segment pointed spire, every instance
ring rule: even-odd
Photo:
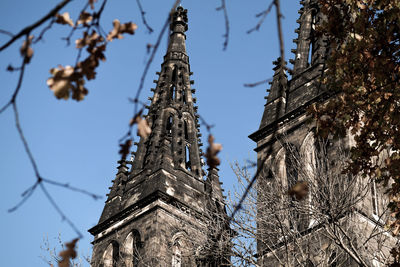
[[[288,82],[286,73],[284,69],[281,64],[281,59],[280,57],[272,63],[275,65],[274,70],[275,71],[272,82],[271,81],[271,86],[269,90],[267,90],[269,93],[267,97],[267,102],[264,111],[260,126],[262,128],[280,117],[285,113],[286,103],[286,94]]]
[[[155,82],[157,87],[151,90],[154,92],[149,109],[147,118],[153,131],[147,140],[141,139],[134,157],[132,174],[140,173],[144,169],[151,172],[161,168],[172,171],[175,170],[183,170],[187,173],[199,179],[202,177],[201,151],[199,147],[201,144],[200,139],[197,109],[194,105],[196,98],[192,96],[196,91],[190,87],[194,82],[190,80],[190,70],[189,59],[186,53],[186,37],[185,33],[188,28],[187,10],[179,6],[171,17],[170,30],[171,30],[167,52],[164,58],[161,71],[157,73],[160,77]]]
[[[119,165],[117,168],[118,170],[116,176],[114,180],[112,180],[113,184],[110,188],[110,192],[107,196],[106,204],[100,219],[100,223],[101,222],[115,214],[119,212],[121,207],[121,200],[124,193],[125,189],[128,179],[128,174],[129,174],[127,165],[127,161],[122,159],[123,160],[118,161]]]
[[[208,174],[205,185],[206,187],[206,191],[209,195],[209,196],[214,202],[217,201],[219,202],[221,208],[224,204],[225,204],[222,186],[221,188],[222,183],[220,182],[218,173],[219,169],[215,167],[216,168],[209,168],[208,170]]]
[[[290,61],[293,65],[293,74],[296,75],[309,66],[309,57],[310,49],[312,49],[311,45],[312,41],[311,35],[313,34],[313,23],[315,23],[315,8],[313,5],[313,0],[305,0],[300,2],[304,6],[299,10],[300,18],[296,22],[300,24],[298,29],[294,30],[298,35],[298,39],[292,40],[297,44],[297,48],[292,50],[295,55],[295,59]]]

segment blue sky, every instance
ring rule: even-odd
[[[148,34],[141,20],[139,11],[134,0],[109,1],[101,21],[103,28],[108,32],[112,27],[112,20],[117,18],[122,22],[133,21],[139,25],[135,35],[109,43],[106,53],[107,60],[98,68],[97,79],[86,84],[90,92],[83,102],[57,100],[46,85],[49,69],[58,65],[74,65],[77,50],[73,46],[67,47],[62,38],[69,33],[69,26],[55,25],[45,36],[44,41],[35,45],[32,62],[28,65],[18,101],[21,123],[32,151],[43,177],[83,188],[100,195],[105,196],[116,172],[118,153],[118,140],[126,131],[133,109],[127,98],[135,96],[146,59],[146,43],[154,43],[173,1],[142,0],[149,24],[156,30],[153,34]],[[212,130],[217,142],[224,146],[221,156],[220,176],[226,191],[231,190],[236,180],[229,163],[235,161],[256,160],[255,145],[247,136],[258,129],[265,103],[266,85],[248,89],[242,84],[260,81],[272,77],[272,63],[279,55],[275,13],[269,14],[260,30],[249,35],[245,33],[259,21],[254,15],[268,8],[270,1],[262,0],[243,1],[235,0],[226,1],[230,23],[230,35],[228,49],[222,52],[225,28],[223,13],[214,9],[220,5],[220,1],[206,1],[184,0],[182,6],[188,9],[189,27],[187,34],[187,48],[195,83],[198,110],[208,123],[216,125]],[[65,242],[77,236],[67,224],[63,222],[41,191],[37,190],[29,200],[13,214],[6,211],[20,201],[20,194],[35,182],[34,173],[15,128],[12,109],[0,114],[0,176],[2,180],[2,191],[0,202],[2,266],[12,267],[29,266],[47,266],[39,255],[49,255],[40,248],[44,237],[49,239],[51,246],[58,246],[57,238],[59,234]],[[96,224],[100,216],[105,199],[94,201],[90,197],[48,185],[48,190],[62,209],[85,236],[79,243],[79,252],[89,256],[92,238],[86,231]],[[0,5],[0,28],[15,33],[38,19],[60,1],[1,0]],[[9,64],[18,65],[20,61],[19,50],[22,40],[0,53],[0,79],[2,83],[0,94],[0,106],[7,102],[17,84],[17,74],[4,71]],[[299,0],[282,0],[283,26],[287,60],[294,45],[292,41],[298,16]],[[165,36],[147,76],[141,100],[146,102],[160,67],[166,47]],[[74,1],[61,11],[68,11],[75,22],[84,1]],[[202,142],[206,144],[206,130],[202,127]],[[0,35],[0,45],[8,40],[7,35]],[[75,34],[74,39],[82,37]]]

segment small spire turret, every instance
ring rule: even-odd
[[[267,103],[266,103],[261,123],[259,128],[262,128],[277,119],[285,113],[286,103],[286,93],[288,85],[287,77],[286,72],[284,68],[281,64],[281,59],[280,57],[275,61],[273,63],[275,66],[273,70],[275,71],[272,82],[271,81],[271,86],[269,90],[267,90],[269,93],[267,97]]]

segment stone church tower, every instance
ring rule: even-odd
[[[318,0],[302,0],[302,7],[299,11],[300,17],[297,21],[300,25],[296,32],[298,36],[294,41],[298,48],[292,50],[296,57],[289,62],[293,64],[290,80],[286,74],[286,70],[282,68],[280,58],[275,62],[274,75],[271,83],[259,129],[249,136],[257,145],[257,165],[261,171],[257,179],[258,197],[257,218],[258,236],[257,245],[259,266],[382,266],[390,256],[388,250],[393,241],[383,228],[385,213],[385,201],[382,188],[366,178],[346,177],[341,173],[352,142],[352,136],[339,140],[319,140],[315,135],[315,124],[311,121],[307,111],[311,104],[318,102],[322,103],[329,99],[331,92],[320,83],[324,73],[326,60],[329,55],[327,37],[316,35],[316,27],[324,19],[319,9]],[[309,192],[301,201],[295,195],[288,195],[294,186]]]
[[[187,11],[179,6],[171,18],[169,44],[155,87],[146,118],[152,130],[149,138],[140,138],[132,161],[121,160],[103,211],[98,224],[88,231],[94,236],[92,263],[92,267],[105,267],[122,266],[126,267],[143,266],[222,266],[226,259],[214,247],[218,239],[215,234],[228,229],[224,223],[226,215],[218,169],[209,169],[205,181],[200,136],[195,91],[191,86],[194,82],[190,78],[191,72],[185,44],[187,25]]]

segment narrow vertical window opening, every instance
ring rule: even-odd
[[[176,98],[177,76],[177,68],[175,65],[173,68],[172,74],[172,78],[171,83],[172,81],[171,91],[170,96],[171,94],[171,100],[177,99]]]
[[[182,254],[180,246],[180,244],[178,243],[173,246],[172,257],[172,267],[181,267],[182,265]]]
[[[312,65],[313,61],[312,63],[313,54],[315,49],[315,38],[316,20],[316,11],[314,10],[312,10],[311,19],[311,23],[310,36],[309,41],[310,41],[309,45],[308,58],[308,66]]]
[[[167,133],[168,135],[172,135],[172,128],[173,122],[173,118],[172,113],[168,118],[166,126]]]
[[[186,88],[182,89],[182,99],[184,104],[188,103],[187,102],[186,99],[186,89],[184,89]]]
[[[190,151],[188,143],[186,146],[185,144],[185,166],[187,170],[191,171],[191,166],[190,155]]]
[[[184,121],[184,134],[185,140],[189,140],[188,131],[188,126],[186,121]]]
[[[373,215],[378,216],[379,212],[378,207],[378,198],[377,194],[376,185],[375,181],[372,181],[371,186],[372,205],[372,209]]]

